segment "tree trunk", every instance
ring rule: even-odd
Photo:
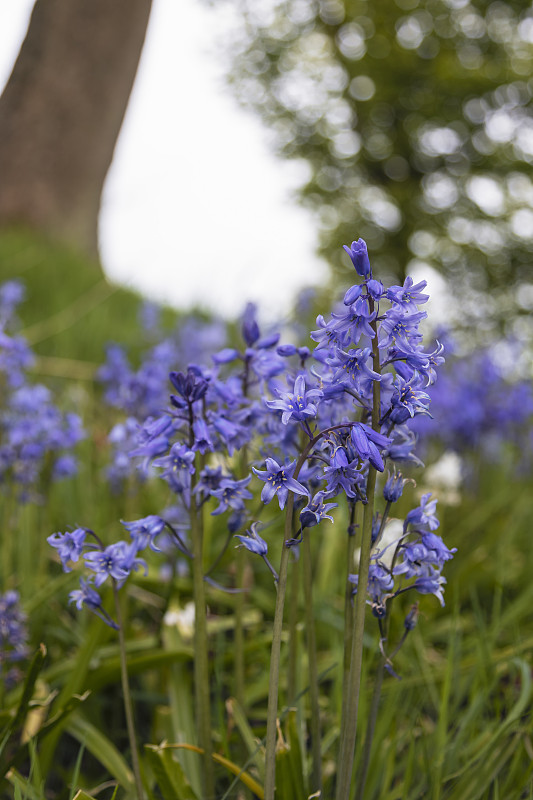
[[[0,100],[0,226],[19,224],[36,228],[94,257],[98,255],[97,238],[98,215],[103,184],[110,164],[136,73],[150,13],[151,0],[36,0],[28,30],[12,73]]]

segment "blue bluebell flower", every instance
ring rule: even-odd
[[[236,535],[235,538],[239,539],[240,543],[237,547],[244,547],[251,552],[263,556],[268,554],[268,546],[266,542],[257,532],[258,523],[253,523],[249,531],[247,531],[246,535]]]
[[[74,602],[79,611],[85,606],[102,619],[108,625],[118,631],[118,625],[112,619],[102,606],[102,602],[100,596],[92,584],[92,578],[86,579],[80,577],[80,589],[71,591],[69,595],[69,602]]]
[[[10,590],[0,596],[0,674],[5,688],[12,689],[24,676],[19,668],[18,664],[29,656],[27,618],[20,606],[20,598],[18,592]]]
[[[388,288],[386,294],[387,298],[395,304],[401,306],[405,311],[413,312],[417,312],[417,306],[428,301],[429,295],[421,293],[427,287],[427,281],[423,280],[415,284],[410,276],[406,276],[403,286],[395,285]]]
[[[320,523],[323,519],[327,519],[333,522],[333,518],[327,513],[332,509],[337,507],[338,503],[328,503],[324,502],[327,497],[325,492],[319,490],[314,496],[300,512],[300,524],[302,528],[308,528],[313,527]]]
[[[252,466],[253,471],[259,479],[265,481],[261,496],[262,501],[266,504],[270,502],[276,494],[279,502],[280,509],[284,508],[288,495],[289,491],[301,495],[309,496],[309,492],[302,484],[292,477],[297,463],[294,461],[282,466],[272,458],[266,458],[266,470],[258,470]]]
[[[128,522],[121,520],[121,524],[129,531],[131,538],[135,545],[137,551],[144,550],[148,545],[154,552],[161,552],[160,548],[156,546],[155,539],[164,531],[166,523],[162,518],[156,515],[149,515],[147,517]]]
[[[252,494],[245,488],[250,483],[251,475],[246,478],[241,480],[236,480],[226,477],[222,478],[218,487],[210,493],[219,500],[219,504],[216,509],[212,511],[212,515],[218,515],[223,513],[230,508],[236,511],[244,510],[244,499],[252,499]]]
[[[83,528],[76,528],[75,530],[62,533],[55,533],[47,537],[47,542],[56,549],[61,561],[64,572],[70,572],[71,568],[68,562],[77,562],[83,551],[87,534],[87,529]]]
[[[298,374],[294,383],[294,389],[293,393],[276,390],[279,399],[275,400],[268,400],[264,402],[268,408],[282,411],[281,421],[285,426],[291,418],[299,422],[305,422],[309,419],[316,416],[317,412],[317,405],[314,401],[319,399],[324,395],[320,389],[314,388],[306,390],[306,380],[304,374]]]
[[[352,242],[351,247],[343,246],[343,249],[347,252],[358,275],[364,278],[371,276],[371,268],[366,243],[361,237],[356,241]]]

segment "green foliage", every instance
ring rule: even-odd
[[[463,486],[458,505],[440,502],[441,525],[448,545],[460,549],[448,569],[447,606],[442,610],[431,596],[422,600],[419,625],[394,659],[401,681],[386,674],[364,800],[496,800],[521,800],[531,792],[533,773],[530,654],[533,645],[530,522],[533,509],[528,480],[487,463],[479,465],[475,486]],[[78,573],[63,575],[44,539],[54,530],[64,530],[70,522],[94,527],[106,542],[115,539],[120,519],[135,519],[162,508],[170,497],[159,482],[127,486],[122,494],[112,495],[102,476],[107,454],[97,388],[91,385],[83,404],[84,421],[92,436],[85,442],[81,473],[66,483],[46,486],[46,505],[22,507],[6,494],[2,498],[4,585],[20,589],[36,656],[25,668],[25,684],[6,693],[0,718],[0,797],[39,800],[53,796],[61,800],[133,797],[133,778],[122,707],[117,636],[99,620],[66,604],[68,591],[77,585]],[[192,581],[188,574],[165,583],[160,576],[161,556],[150,554],[150,575],[139,574],[124,587],[128,667],[142,752],[141,771],[148,800],[201,799],[201,754],[196,746],[192,673],[193,647],[182,613],[192,596]],[[269,570],[246,554],[247,593],[244,620],[245,675],[242,706],[234,698],[234,626],[237,597],[208,588],[208,626],[215,725],[213,732],[217,795],[222,798],[263,796],[265,713],[275,591]],[[346,557],[347,511],[338,508],[335,524],[312,529],[311,542],[325,798],[333,795],[342,693],[343,565]],[[293,654],[296,666],[295,686],[290,686],[288,640],[283,646],[278,797],[306,800],[311,768],[307,663],[302,631],[304,599],[296,562],[290,564],[291,602],[295,615]],[[379,637],[371,617],[365,633],[365,671],[361,705],[362,731],[369,714]],[[205,515],[206,564],[213,564],[227,535],[223,518]],[[213,575],[231,586],[235,551],[229,547]],[[409,486],[399,504],[398,515],[412,507],[415,489]],[[433,489],[418,471],[416,494]],[[389,634],[393,643],[401,637],[401,616]],[[408,596],[397,600],[405,614],[410,609]],[[119,319],[124,329],[136,326],[131,317]],[[362,739],[357,743],[356,770],[361,760]],[[103,342],[109,332],[105,327],[99,334]],[[70,350],[75,359],[84,351]]]
[[[0,282],[17,277],[32,288],[20,310],[22,326],[21,333],[41,358],[38,368],[46,375],[89,380],[94,368],[102,362],[107,344],[115,340],[135,352],[145,345],[138,321],[138,312],[143,299],[136,293],[113,284],[105,277],[99,265],[65,246],[49,240],[37,233],[18,229],[1,229],[0,234]],[[164,325],[168,326],[176,323],[178,316],[175,311],[164,309]]]
[[[533,65],[533,44],[528,6],[518,0],[494,3],[490,0],[272,0],[259,6],[252,0],[236,0],[236,31],[226,54],[231,65],[231,86],[242,103],[260,112],[280,153],[290,158],[305,159],[310,175],[301,193],[302,201],[318,213],[321,230],[321,251],[338,272],[349,263],[337,246],[360,236],[366,240],[379,274],[401,276],[410,260],[424,262],[457,281],[461,277],[469,289],[508,288],[510,282],[530,281],[531,191],[531,144],[524,132],[531,129],[531,87],[528,81]]]

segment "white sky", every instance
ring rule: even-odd
[[[304,165],[281,161],[272,155],[267,144],[267,134],[258,119],[240,109],[225,88],[221,63],[215,54],[219,46],[223,10],[208,8],[198,0],[155,0],[138,75],[104,193],[100,223],[101,255],[107,274],[114,279],[181,308],[196,302],[228,315],[238,313],[249,299],[259,303],[267,317],[277,317],[287,311],[299,287],[325,281],[328,268],[314,255],[317,239],[312,215],[291,200],[291,192],[305,179]],[[34,0],[0,0],[0,88],[7,80],[26,29]]]

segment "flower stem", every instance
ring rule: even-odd
[[[244,653],[245,643],[244,616],[246,595],[244,591],[236,596],[235,611],[234,644],[234,690],[235,696],[240,706],[245,710],[245,696],[244,692],[245,680],[245,657]],[[243,588],[245,573],[246,559],[244,550],[238,550],[236,557],[236,587]],[[248,473],[248,447],[244,445],[241,452],[239,476],[242,480]],[[245,376],[243,380],[243,393],[246,397],[247,389],[247,364],[245,370]]]
[[[361,543],[361,550],[358,585],[355,603],[354,622],[349,674],[342,709],[339,763],[337,777],[336,800],[349,800],[355,750],[360,686],[361,680],[367,587],[370,562],[372,528],[377,471],[370,464],[368,473],[366,493],[367,502],[364,508]],[[379,382],[375,381],[373,387],[372,428],[378,432],[380,423],[380,389]],[[372,343],[375,371],[380,373],[380,363],[375,320],[372,324],[375,334]]]
[[[349,797],[355,748],[357,720],[362,666],[363,638],[365,620],[366,598],[370,560],[371,538],[376,477],[376,470],[370,466],[367,484],[367,496],[368,502],[364,509],[359,575],[354,614],[354,628],[350,661],[350,668],[346,690],[343,700],[343,712],[341,720],[341,738],[336,800],[345,800]]]
[[[120,600],[116,580],[112,578],[113,591],[116,616],[118,627],[121,679],[127,730],[131,753],[132,765],[134,776],[136,790],[137,800],[143,800],[144,794],[141,777],[134,721],[133,708],[128,678],[125,639],[122,615],[120,605]]]
[[[299,587],[299,569],[300,561],[296,560],[292,562],[291,575],[291,582],[289,604],[289,619],[288,623],[289,633],[289,648],[287,678],[287,701],[289,706],[294,705],[298,690],[298,654],[299,646],[298,627],[299,605],[298,601]]]
[[[281,644],[284,606],[286,590],[288,566],[290,551],[285,544],[292,536],[292,520],[294,501],[294,494],[289,492],[286,509],[284,539],[281,557],[273,627],[271,657],[270,662],[269,690],[267,716],[265,767],[265,789],[264,800],[274,800],[275,788],[276,758],[276,728],[278,705],[280,663],[281,657]]]
[[[199,743],[203,751],[204,792],[206,800],[215,796],[212,751],[210,698],[208,660],[207,614],[203,568],[203,526],[202,507],[198,508],[194,493],[191,490],[190,511],[192,548],[194,557],[192,562],[193,580],[193,594],[195,610],[195,624],[194,645],[195,649],[194,670],[196,717]],[[202,467],[197,463],[197,475]],[[197,454],[198,463],[201,457]]]
[[[303,582],[304,586],[306,635],[308,659],[308,668],[310,692],[311,718],[311,739],[312,761],[311,791],[315,793],[322,790],[321,735],[319,698],[319,687],[317,663],[316,640],[313,607],[311,550],[309,533],[303,537]]]
[[[346,571],[344,618],[344,647],[343,670],[343,687],[342,698],[346,697],[349,673],[353,634],[354,614],[354,608],[352,600],[352,585],[347,577],[352,573],[354,565],[354,557],[356,542],[356,534],[361,522],[362,503],[352,503],[350,510],[350,520],[348,528],[346,563],[347,573]]]

